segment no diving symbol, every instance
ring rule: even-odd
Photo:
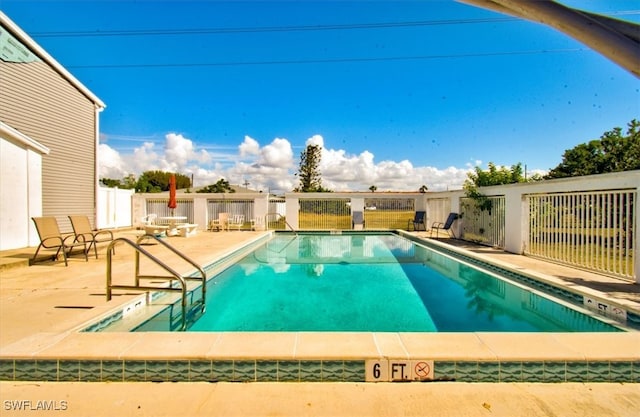
[[[431,371],[431,369],[430,365],[426,362],[418,362],[417,364],[416,362],[414,369],[415,375],[419,378],[424,378],[428,377]]]

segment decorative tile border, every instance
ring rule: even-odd
[[[0,381],[84,382],[217,382],[221,381],[244,382],[365,382],[365,360],[277,360],[273,359],[247,360],[110,360],[1,359],[0,364]],[[615,382],[640,383],[640,361],[435,361],[434,366],[434,381],[487,382],[540,382],[544,383],[561,382]]]

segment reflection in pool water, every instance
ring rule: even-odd
[[[209,281],[206,313],[190,325],[189,331],[368,331],[391,332],[463,332],[486,331],[510,332],[587,331],[618,331],[613,326],[516,285],[394,234],[330,235],[299,235],[276,235],[276,236]],[[166,312],[138,327],[137,331],[167,330],[170,312]]]

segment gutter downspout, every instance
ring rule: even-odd
[[[100,210],[103,205],[99,203],[98,199],[99,197],[99,158],[100,129],[99,116],[105,107],[99,105],[95,105],[94,108],[94,175],[94,196],[93,200],[95,221],[94,226],[96,229],[100,229],[99,220],[102,214]]]

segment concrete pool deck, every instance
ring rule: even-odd
[[[640,333],[592,334],[438,334],[425,337],[413,334],[320,334],[308,333],[260,334],[108,333],[77,333],[82,325],[137,298],[133,291],[123,291],[109,303],[105,298],[105,245],[101,245],[98,259],[73,256],[66,268],[63,262],[42,262],[29,267],[12,267],[11,263],[0,263],[0,358],[49,360],[102,360],[106,358],[149,359],[187,359],[218,358],[241,361],[250,358],[293,360],[315,360],[379,358],[491,361],[573,360],[578,361],[625,361],[640,366]],[[14,409],[11,400],[68,400],[66,415],[382,415],[522,415],[632,415],[640,406],[640,384],[592,383],[545,384],[529,383],[484,383],[442,382],[401,384],[352,382],[292,383],[259,382],[248,384],[192,382],[170,383],[128,382],[61,382],[5,381],[0,383],[3,414]],[[640,285],[458,241],[447,241],[469,252],[516,269],[539,274],[590,294],[597,294],[635,311],[640,311]],[[259,237],[263,232],[201,232],[190,238],[171,237],[169,241],[196,261],[205,264],[252,239]],[[114,265],[114,276],[132,277],[133,253],[118,245]],[[29,259],[36,249],[1,252],[1,258]],[[120,231],[118,235],[134,238],[136,231]],[[148,247],[150,251],[161,250],[158,245]]]

